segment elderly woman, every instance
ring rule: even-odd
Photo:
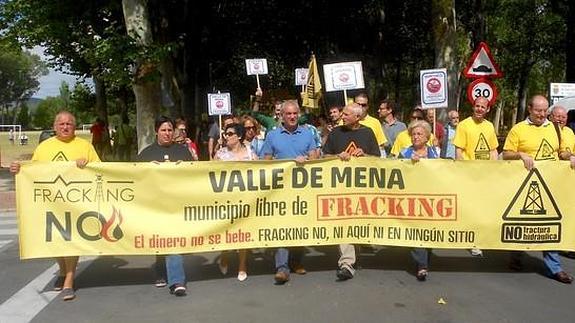
[[[245,140],[246,132],[244,126],[234,123],[226,126],[223,134],[224,136],[224,146],[215,153],[214,160],[231,161],[240,161],[257,160],[258,158],[255,152],[249,144],[245,144]],[[237,279],[244,282],[247,278],[247,249],[239,249],[238,254],[239,261]],[[228,261],[226,252],[222,252],[219,262],[220,271],[225,275],[228,270]]]
[[[418,162],[422,158],[434,159],[439,158],[439,155],[434,147],[427,145],[431,136],[431,128],[430,124],[422,120],[415,120],[409,124],[407,131],[411,139],[412,145],[402,150],[399,155],[400,158],[410,159],[414,162]],[[411,250],[411,254],[417,266],[416,277],[418,281],[423,281],[427,280],[428,270],[429,253],[428,249],[420,248],[415,248]]]

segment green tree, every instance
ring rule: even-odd
[[[38,80],[40,76],[47,74],[47,69],[38,56],[29,53],[17,47],[9,46],[3,42],[0,46],[0,105],[5,106],[12,103],[18,103],[29,98],[38,90],[39,84]]]
[[[565,68],[564,62],[565,48],[564,44],[566,27],[563,19],[553,11],[550,5],[550,1],[540,0],[502,0],[490,2],[490,14],[487,20],[490,26],[493,39],[492,47],[500,61],[500,66],[505,74],[502,93],[516,98],[516,103],[511,105],[517,107],[517,113],[514,121],[519,121],[525,118],[526,103],[529,95],[545,93],[551,78],[550,71],[557,79],[562,79]]]
[[[74,88],[70,95],[69,110],[76,116],[76,120],[78,125],[90,123],[94,120],[94,111],[96,103],[95,95],[86,85],[81,83],[77,83]]]
[[[30,118],[29,109],[26,103],[22,103],[20,106],[17,116],[16,123],[21,125],[23,129],[27,129],[29,126],[30,122]]]
[[[33,117],[33,122],[35,127],[43,129],[48,129],[52,128],[54,119],[58,111],[62,110],[62,105],[63,103],[61,99],[57,97],[48,97],[39,104],[36,109],[35,113]]]

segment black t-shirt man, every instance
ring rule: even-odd
[[[360,124],[360,127],[356,129],[351,129],[344,126],[339,126],[333,129],[329,134],[323,149],[323,153],[327,155],[336,155],[343,152],[347,152],[351,154],[355,149],[360,148],[364,151],[365,154],[373,156],[380,156],[380,150],[373,131],[369,128]]]

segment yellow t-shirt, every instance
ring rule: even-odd
[[[562,128],[561,135],[562,143],[563,141],[563,146],[561,147],[561,151],[567,151],[571,153],[575,153],[575,135],[572,130],[568,127],[566,127],[566,126]]]
[[[408,130],[404,130],[398,134],[394,143],[391,149],[390,154],[397,157],[402,150],[412,145],[411,137],[409,135]],[[434,147],[435,136],[432,132],[429,140],[427,144],[431,147]]]
[[[378,145],[381,146],[387,143],[387,139],[383,131],[381,124],[378,119],[375,118],[368,115],[363,119],[359,123],[370,128],[374,132]]]
[[[60,140],[55,137],[51,137],[38,145],[32,157],[32,161],[74,161],[78,159],[84,158],[89,162],[101,161],[91,143],[81,138],[75,137],[69,142],[65,142]]]
[[[472,117],[468,117],[457,125],[455,136],[452,143],[458,148],[463,149],[463,160],[490,160],[490,151],[496,149],[498,146],[498,142],[493,124],[489,120],[484,120],[480,123],[475,122]]]
[[[537,126],[526,120],[515,125],[508,134],[503,149],[507,151],[522,152],[527,154],[537,161],[546,160],[558,160],[558,152],[561,145],[560,145],[556,130],[551,122],[547,121],[542,126]]]

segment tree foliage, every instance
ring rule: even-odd
[[[335,4],[326,0],[308,1],[296,0],[288,2],[276,0],[215,1],[163,0],[133,1],[145,5],[151,33],[146,42],[133,35],[128,35],[121,1],[25,0],[5,0],[0,3],[0,28],[5,31],[6,38],[27,46],[43,45],[54,58],[51,64],[68,67],[76,74],[96,77],[104,86],[107,102],[121,101],[121,113],[127,113],[130,102],[134,102],[134,95],[126,95],[128,87],[146,79],[141,76],[162,80],[162,96],[174,103],[168,112],[175,116],[183,115],[197,121],[206,110],[206,93],[219,90],[232,92],[234,106],[246,107],[256,86],[254,76],[246,76],[244,59],[260,57],[268,59],[269,74],[260,78],[266,99],[296,97],[300,89],[294,86],[294,68],[306,66],[311,53],[315,53],[319,64],[357,60],[362,61],[367,91],[373,101],[386,96],[397,100],[406,110],[419,101],[419,70],[436,67],[442,48],[449,45],[456,61],[455,69],[461,70],[478,43],[486,40],[506,77],[497,81],[504,109],[509,112],[519,108],[518,118],[522,118],[521,111],[527,96],[547,91],[548,83],[566,81],[566,71],[573,70],[573,58],[566,53],[573,45],[574,15],[573,2],[566,0],[427,0],[361,0]],[[444,14],[454,9],[456,19],[447,23],[454,29],[447,40],[433,34],[450,16]],[[469,81],[461,79],[455,91],[461,107],[468,108],[464,90]],[[342,103],[342,93],[327,93],[325,97],[326,105]],[[445,9],[439,18],[437,7]]]
[[[38,90],[39,84],[39,77],[46,74],[47,70],[45,66],[41,61],[39,57],[17,48],[4,44],[0,46],[0,105],[4,106],[11,103],[16,103],[28,99]]]

